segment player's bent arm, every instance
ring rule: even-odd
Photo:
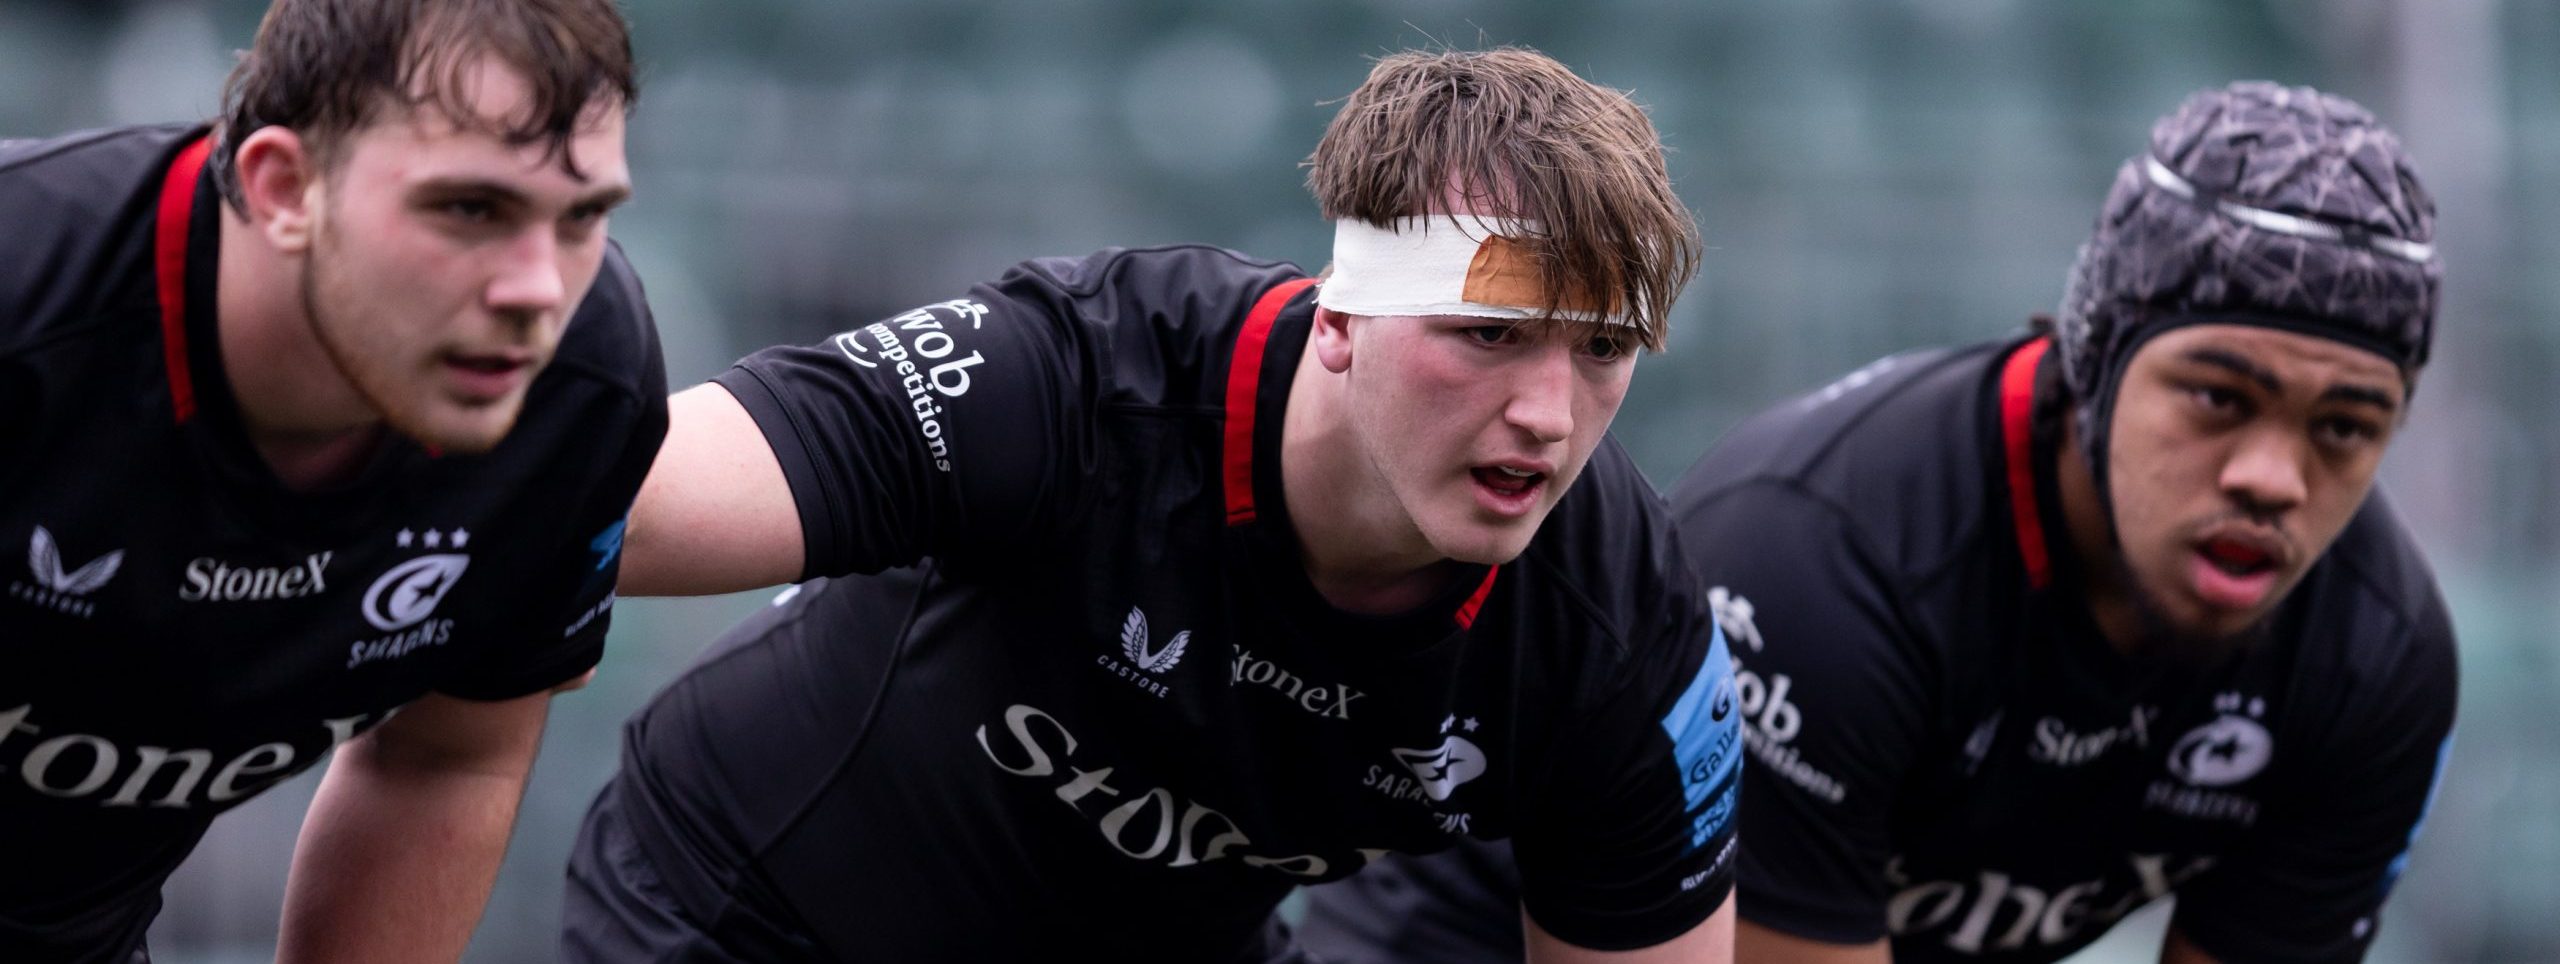
[[[548,710],[549,692],[502,701],[476,702],[432,693],[412,703],[377,728],[339,747],[301,829],[288,877],[278,962],[453,962],[465,951],[497,874]]]
[[[723,386],[707,383],[670,396],[667,437],[635,499],[623,546],[619,593],[628,596],[697,595],[749,590],[798,580],[804,565],[804,540],[797,505],[777,457],[753,417]]]
[[[1735,960],[1734,934],[1736,917],[1733,903],[1729,898],[1719,910],[1684,934],[1652,947],[1629,951],[1601,951],[1574,946],[1552,936],[1524,912],[1523,917],[1529,964],[1727,964]]]
[[[1736,928],[1735,944],[1736,960],[1760,964],[1889,964],[1891,957],[1889,945],[1884,939],[1860,945],[1835,944],[1806,939],[1748,922],[1740,922]]]
[[[2195,945],[2179,930],[2173,926],[2167,933],[2162,947],[2161,964],[2220,964],[2219,959]]]

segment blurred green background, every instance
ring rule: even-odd
[[[2560,721],[2550,632],[2560,580],[2559,433],[2557,280],[2538,273],[2560,240],[2560,3],[2543,0],[1726,0],[1171,2],[1166,0],[625,0],[645,78],[629,148],[640,197],[610,227],[645,276],[676,384],[696,382],[761,344],[805,341],[956,292],[1019,259],[1120,245],[1202,240],[1318,266],[1329,242],[1295,166],[1374,55],[1411,45],[1532,45],[1647,104],[1671,148],[1670,170],[1710,244],[1704,271],[1679,305],[1670,354],[1646,359],[1615,429],[1658,484],[1666,484],[1737,417],[1898,348],[1997,336],[2051,305],[2117,163],[2140,148],[2149,122],[2191,90],[2243,77],[2312,84],[2359,99],[2404,135],[2439,202],[2447,282],[2438,352],[2383,476],[2441,574],[2462,638],[2465,700],[2447,784],[2383,930],[2376,961],[2560,961]],[[0,0],[0,138],[210,115],[232,52],[250,39],[264,0]],[[580,814],[616,762],[620,722],[755,599],[625,602],[596,685],[558,701],[509,860],[469,960],[538,962],[554,956],[562,864]],[[163,962],[267,959],[292,837],[314,779],[310,774],[225,817],[171,886],[152,946]],[[2157,910],[2084,955],[2089,962],[2153,959]]]

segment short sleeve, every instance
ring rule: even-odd
[[[1749,763],[1741,786],[1742,840],[1738,869],[1741,915],[1756,924],[1810,940],[1859,945],[1885,937],[1889,835],[1896,794],[1923,742],[1929,719],[1928,691],[1890,584],[1839,509],[1783,482],[1751,480],[1674,502],[1683,540],[1732,654],[1740,725]]]
[[[1741,748],[1730,656],[1688,571],[1671,549],[1672,588],[1662,594],[1649,633],[1638,641],[1629,679],[1599,703],[1569,739],[1533,815],[1515,839],[1524,910],[1548,933],[1575,946],[1600,950],[1642,949],[1676,938],[1709,918],[1731,894]]]
[[[873,572],[933,556],[1003,551],[1056,522],[1090,435],[1083,425],[1087,340],[1064,302],[1029,295],[1021,285],[997,284],[844,332],[813,346],[775,348],[756,353],[716,378],[755,418],[783,468],[801,517],[806,548],[802,578]]]
[[[501,643],[437,687],[441,692],[466,699],[499,700],[541,692],[576,679],[599,663],[616,595],[624,520],[666,433],[668,420],[663,356],[639,281],[617,248],[611,251],[593,294],[571,324],[605,326],[633,336],[614,353],[633,369],[617,375],[629,392],[597,404],[619,407],[615,417],[594,420],[620,429],[617,436],[600,442],[591,462],[561,451],[549,455],[565,475],[584,480],[547,552],[536,553],[527,587],[509,612],[522,615],[513,625],[502,627]]]
[[[2408,860],[2439,782],[2450,743],[2458,688],[2453,632],[2439,599],[2433,602],[2395,656],[2357,682],[2370,688],[2336,716],[2340,731],[2320,748],[2321,758],[2297,768],[2311,781],[2289,793],[2284,807],[2270,811],[2247,847],[2178,889],[2174,926],[2199,947],[2223,961],[2350,962],[2361,960],[2371,943],[2382,905]]]

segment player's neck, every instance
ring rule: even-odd
[[[226,207],[222,217],[216,304],[216,320],[221,362],[249,440],[275,475],[291,489],[319,489],[351,478],[380,443],[384,430],[380,416],[346,379],[313,332],[301,293],[304,261],[284,258],[263,242],[252,226]]]
[[[2136,653],[2143,635],[2140,612],[2128,582],[2130,577],[2121,562],[2090,465],[2081,452],[2075,419],[2065,416],[2064,436],[2054,455],[2055,479],[2080,586],[2094,622],[2113,648],[2129,656]]]
[[[1312,339],[1296,370],[1283,421],[1280,463],[1284,499],[1311,585],[1337,609],[1364,614],[1398,614],[1423,604],[1446,585],[1460,567],[1431,549],[1413,523],[1398,507],[1375,472],[1363,464],[1341,395],[1342,377],[1316,362]]]

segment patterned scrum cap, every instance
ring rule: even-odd
[[[2068,383],[2080,403],[2084,429],[2102,429],[2125,360],[2147,337],[2186,322],[2227,321],[2268,325],[2343,341],[2389,357],[2410,378],[2427,361],[2442,273],[2433,248],[2435,209],[2398,139],[2359,104],[2309,88],[2242,82],[2194,94],[2151,129],[2149,151],[2122,164],[2089,240],[2081,246],[2056,318],[2055,334]]]

